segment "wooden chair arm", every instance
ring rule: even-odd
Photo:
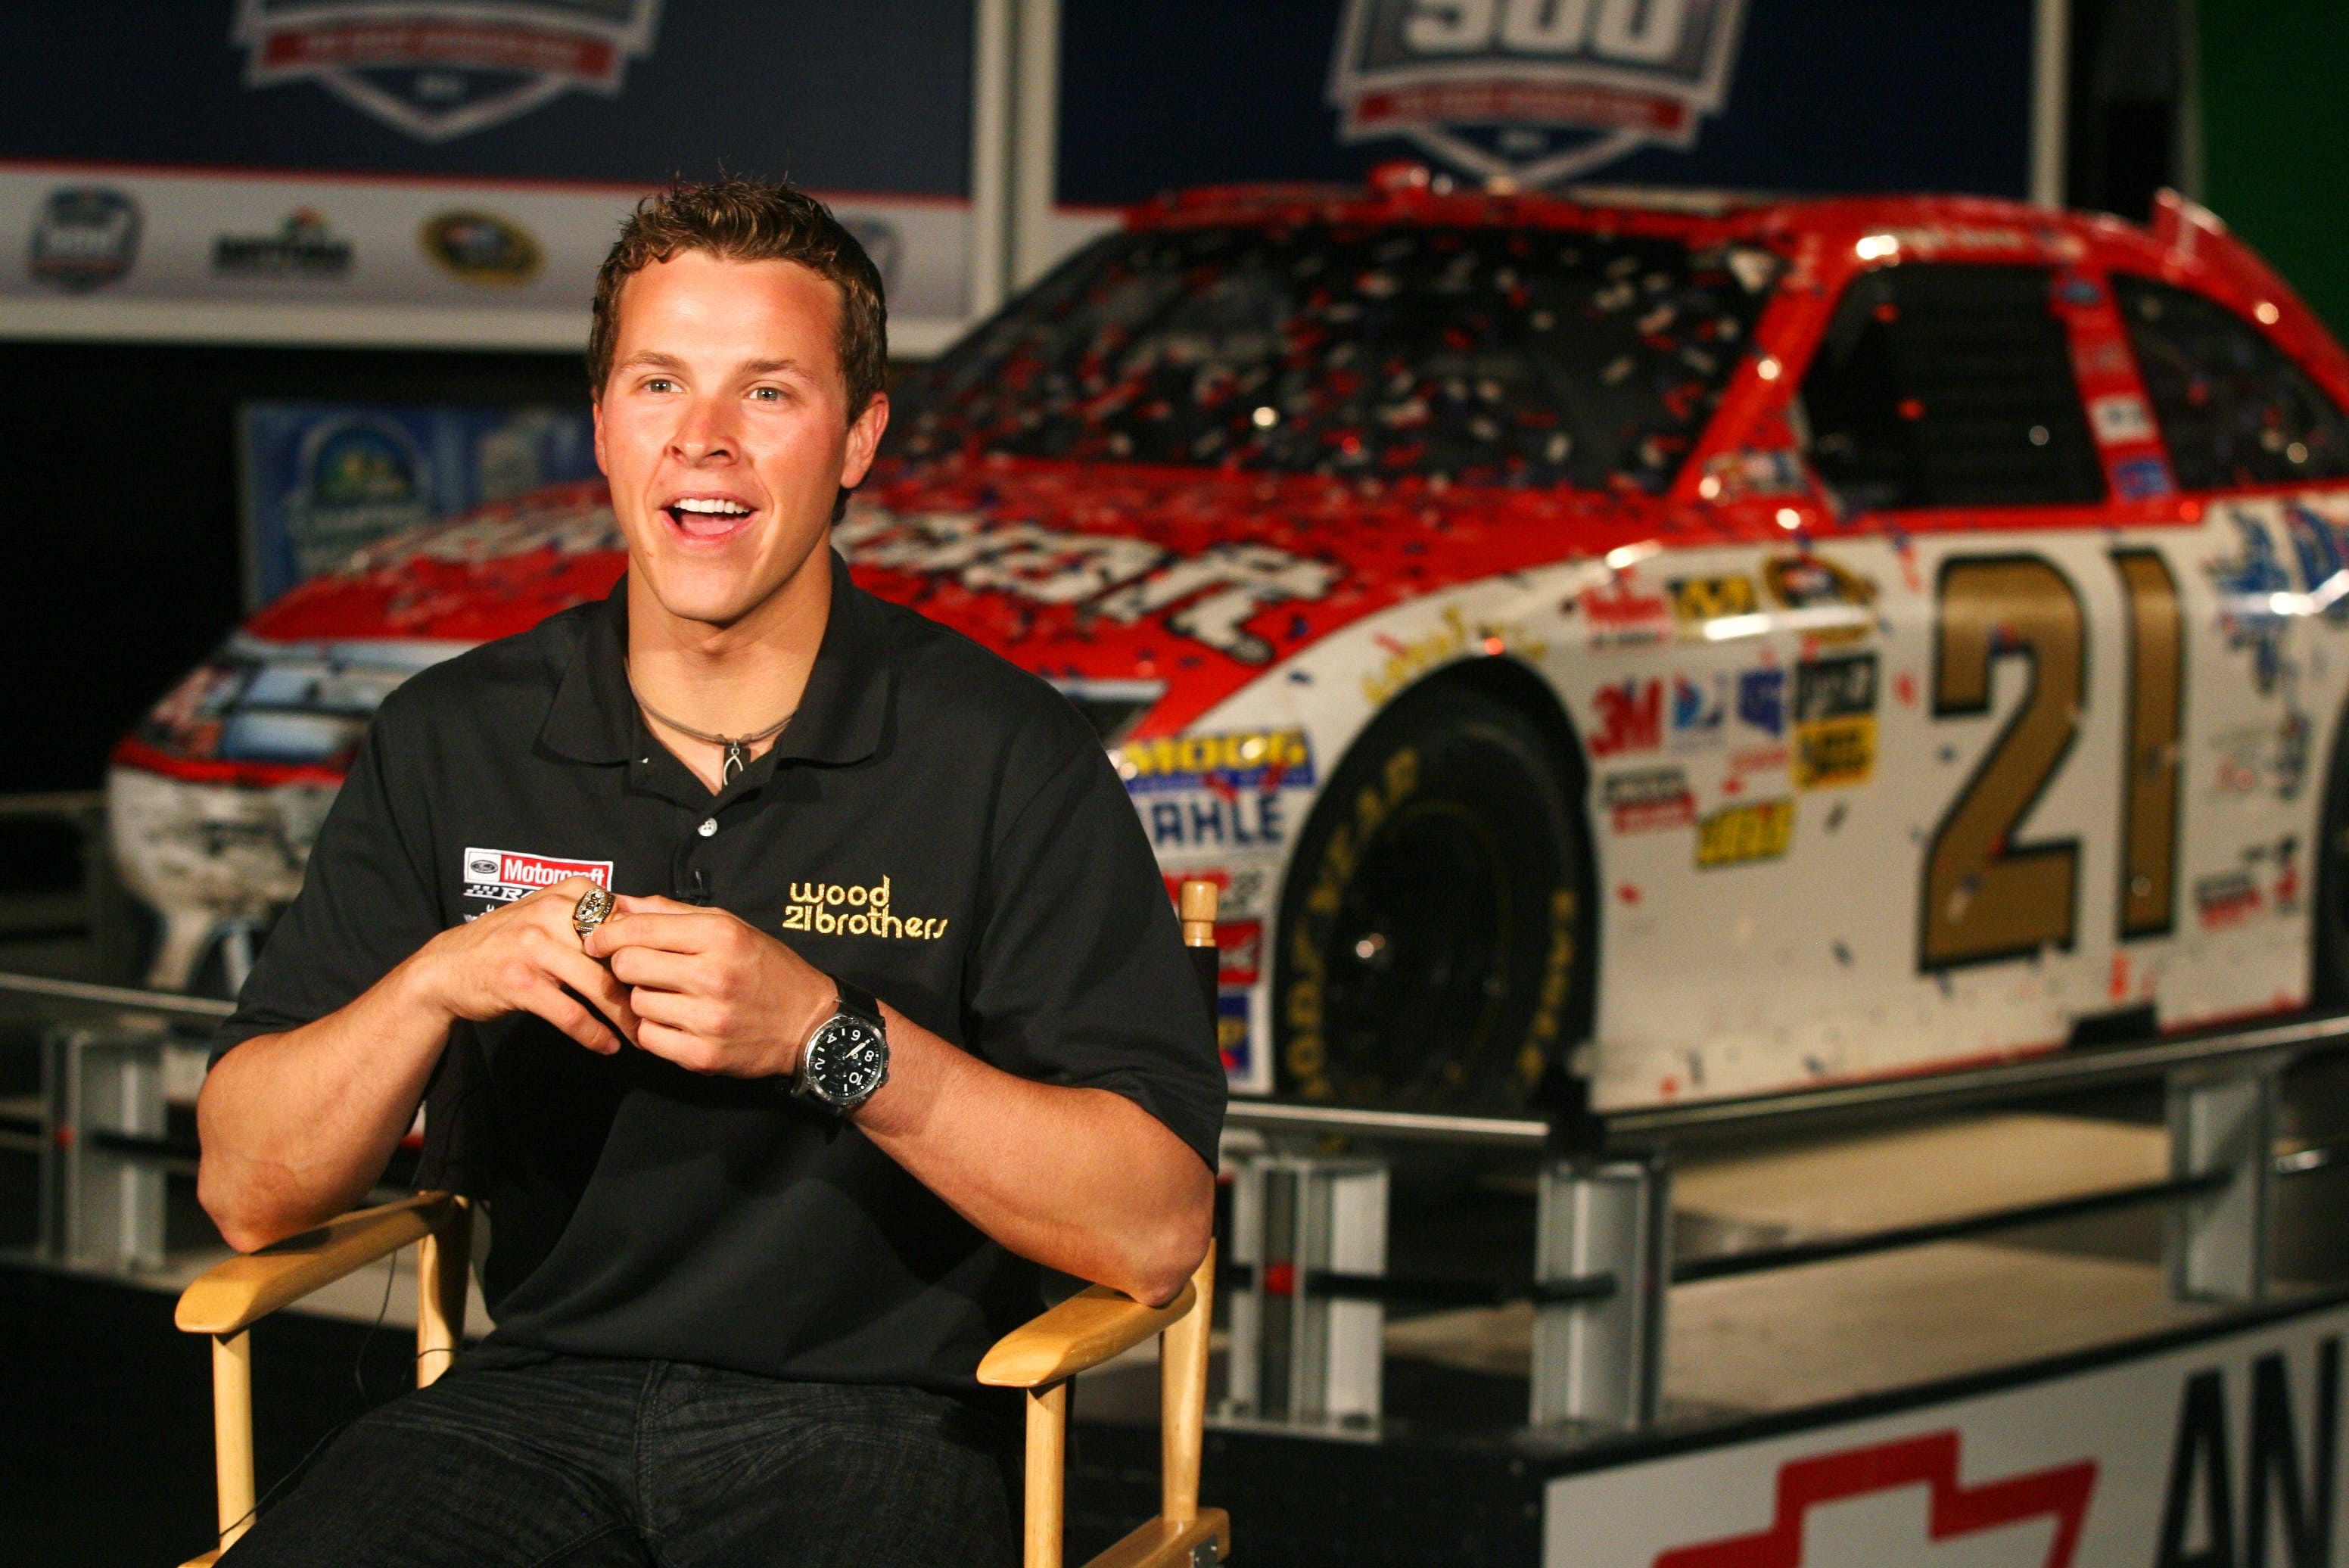
[[[284,1240],[260,1251],[224,1260],[190,1284],[179,1298],[174,1321],[182,1331],[220,1336],[237,1335],[254,1322],[322,1287],[436,1232],[464,1212],[453,1193],[433,1191],[342,1215],[324,1225]]]
[[[1164,1306],[1152,1307],[1102,1286],[1092,1286],[1047,1311],[998,1341],[979,1364],[977,1378],[985,1385],[1034,1389],[1056,1383],[1102,1363],[1143,1342],[1189,1313],[1198,1298],[1195,1284],[1187,1281],[1180,1294]]]

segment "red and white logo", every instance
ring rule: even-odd
[[[467,848],[461,866],[465,897],[510,902],[573,877],[585,877],[608,891],[612,888],[614,861],[573,860],[496,849]]]
[[[2097,1475],[2097,1463],[2087,1460],[1970,1485],[1960,1483],[1960,1435],[1948,1431],[1793,1461],[1779,1469],[1774,1521],[1763,1531],[1664,1551],[1654,1559],[1653,1568],[1825,1568],[1918,1560],[1906,1552],[1885,1550],[1893,1534],[1913,1535],[1925,1561],[2002,1568],[2069,1568],[2079,1542]]]

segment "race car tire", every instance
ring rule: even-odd
[[[1567,1063],[1571,1047],[1588,1033],[1594,965],[1590,857],[1579,813],[1580,777],[1568,741],[1504,698],[1458,683],[1434,683],[1405,695],[1371,726],[1337,769],[1299,841],[1285,885],[1274,963],[1276,1093],[1361,1106],[1432,1109],[1522,1109],[1531,1101],[1578,1110]]]
[[[2315,873],[2316,897],[2312,931],[2311,1003],[2318,1007],[2339,1007],[2349,1004],[2349,712],[2337,724],[2325,779],[2325,792],[2319,823]]]

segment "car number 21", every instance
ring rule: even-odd
[[[1982,715],[1989,710],[1992,668],[2002,658],[2027,659],[2031,683],[2023,701],[1939,824],[1929,843],[1924,877],[1919,962],[1927,971],[2075,946],[2080,847],[2076,837],[2017,846],[2013,833],[2069,753],[2080,725],[2088,654],[2082,603],[2073,584],[2053,563],[2037,556],[1959,558],[1945,564],[1939,580],[1932,710],[1935,719]],[[2128,694],[2118,817],[2122,863],[2116,934],[2121,940],[2167,934],[2174,916],[2183,667],[2183,622],[2176,581],[2160,554],[2149,550],[2120,550],[2110,556],[2121,590]]]

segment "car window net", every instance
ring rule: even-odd
[[[2052,274],[2037,267],[1909,263],[1867,273],[1854,280],[1838,304],[1803,385],[1801,402],[1817,473],[1847,509],[2094,503],[2106,494],[2101,465],[2084,414],[2063,323],[2052,311]]]
[[[2308,376],[2251,324],[2199,294],[2141,278],[2116,274],[2112,281],[2147,394],[2155,407],[2180,488],[2198,491],[2349,475],[2349,428],[2340,409]]]
[[[1300,226],[1288,229],[1209,228],[1116,235],[1083,253],[902,391],[910,404],[893,445],[913,459],[969,451],[1040,458],[1348,475],[1419,475],[1473,484],[1663,490],[1679,469],[1746,344],[1776,269],[1768,253],[1744,248],[1694,251],[1677,242],[1550,231]]]

